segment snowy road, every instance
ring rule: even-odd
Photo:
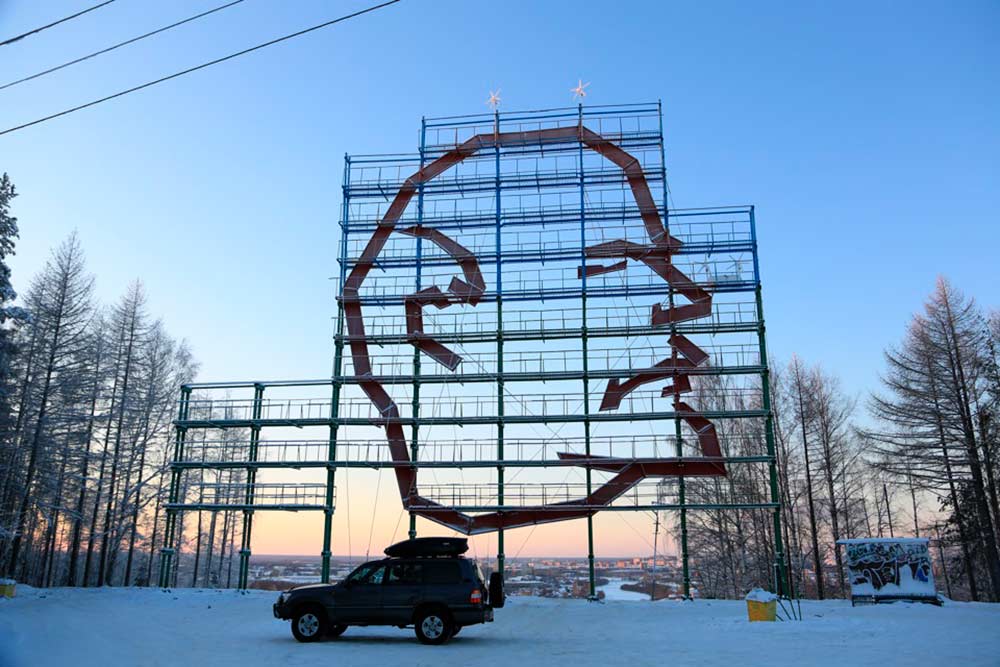
[[[511,599],[494,624],[467,628],[451,643],[440,648],[418,645],[411,630],[351,627],[341,639],[310,645],[299,644],[291,638],[287,623],[272,619],[270,606],[276,594],[261,592],[240,595],[231,591],[182,590],[170,594],[155,590],[89,589],[56,589],[47,591],[23,591],[15,600],[0,600],[0,667],[43,667],[49,665],[201,666],[370,665],[428,666],[509,664],[524,667],[547,665],[726,665],[730,667],[765,665],[879,665],[951,664],[964,666],[1000,664],[1000,605],[953,603],[940,608],[912,605],[851,608],[846,602],[803,603],[804,623],[747,624],[744,603],[727,601],[590,603],[580,600]]]

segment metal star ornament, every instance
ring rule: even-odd
[[[486,104],[492,108],[490,109],[496,110],[499,106],[501,102],[500,91],[499,88],[495,91],[490,91]]]
[[[585,98],[587,94],[585,90],[590,84],[590,82],[584,83],[583,84],[582,79],[578,79],[578,86],[572,89],[570,89],[574,96],[574,100],[581,99]]]

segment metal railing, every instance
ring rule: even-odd
[[[331,508],[335,505],[335,490],[333,491],[334,503],[328,506],[326,501],[327,485],[320,483],[274,483],[218,482],[190,480],[187,485],[186,492],[180,502],[169,503],[167,508],[176,510],[189,509],[262,509],[315,510]]]
[[[254,401],[250,399],[193,399],[188,402],[188,413],[184,422],[284,422],[290,425],[303,421],[314,422],[333,419],[330,399],[262,399],[259,405],[259,417],[253,418]],[[582,392],[569,393],[544,393],[504,396],[505,418],[533,418],[543,421],[547,418],[578,417],[583,414],[584,396]],[[498,419],[497,396],[487,395],[432,396],[422,397],[420,407],[420,420],[467,420]],[[760,402],[760,387],[719,386],[703,389],[684,399],[698,411],[702,410],[701,405],[726,406],[732,410],[756,409]],[[662,397],[660,390],[640,389],[627,394],[613,414],[620,415],[672,414],[671,399]],[[341,397],[337,419],[366,421],[377,424],[382,422],[391,415],[380,410],[366,397]],[[410,419],[412,406],[407,398],[400,397],[396,404],[400,419]],[[602,396],[601,392],[594,392],[588,396],[593,414],[598,412]]]
[[[580,334],[584,328],[583,312],[580,306],[561,306],[554,304],[548,308],[504,308],[502,330],[505,337],[518,338],[526,340]],[[459,340],[487,336],[496,337],[499,325],[495,310],[481,308],[452,308],[437,312],[432,309],[424,309],[424,332],[441,340]],[[586,324],[589,336],[599,336],[604,332],[618,336],[670,333],[667,328],[655,328],[651,326],[649,305],[588,306]],[[712,314],[694,321],[682,323],[677,327],[679,332],[728,328],[749,330],[758,325],[756,305],[750,298],[736,301],[713,303]],[[407,333],[405,313],[374,309],[363,314],[366,337],[374,342],[405,341]]]
[[[331,442],[327,439],[267,439],[258,441],[255,461],[249,461],[250,441],[194,439],[186,441],[183,458],[173,464],[187,468],[220,469],[238,467],[301,467],[305,463],[317,467],[353,463],[373,467],[393,463],[388,444],[384,439],[340,439],[335,444],[335,458],[330,458]],[[506,438],[503,443],[504,458],[498,458],[498,438],[433,439],[420,444],[416,466],[441,467],[493,467],[500,464],[511,467],[540,467],[577,465],[560,458],[561,454],[583,455],[587,450],[586,438],[553,436],[548,438]],[[649,435],[591,436],[590,441],[590,457],[626,460],[674,458],[677,451],[677,439],[671,435]],[[720,439],[723,452],[757,452],[754,456],[733,457],[725,460],[743,461],[748,458],[757,461],[767,457],[762,442],[746,434],[724,434]],[[695,436],[687,433],[681,440],[685,456],[701,457]]]
[[[503,355],[504,375],[540,376],[582,372],[584,357],[581,349],[558,349],[554,344],[547,349],[505,351]],[[643,346],[590,349],[587,356],[588,370],[592,375],[613,371],[625,376],[647,369],[671,355],[671,350],[664,339],[663,345],[655,347]],[[752,344],[716,344],[698,346],[710,356],[708,361],[701,370],[707,372],[729,368],[756,369],[760,362],[759,347]],[[426,357],[422,370],[424,380],[429,375],[441,374],[460,382],[463,376],[485,375],[496,376],[499,368],[497,351],[462,351],[458,353],[462,358],[461,364],[454,372],[438,367]],[[413,351],[398,353],[383,353],[376,349],[370,352],[370,366],[372,375],[405,379],[413,376]],[[347,377],[354,375],[353,365],[349,356],[342,376]]]

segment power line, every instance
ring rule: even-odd
[[[389,0],[384,2],[272,40],[214,60],[160,78],[57,113],[13,127],[0,131],[1,136],[88,108],[179,77],[241,56],[308,33],[369,13],[400,2],[400,0]]]
[[[55,26],[83,15],[114,2],[116,0],[107,0],[98,4],[76,13],[35,29],[29,31],[4,41],[0,42],[0,46],[5,46],[18,41],[28,36],[38,33]]]
[[[41,77],[109,52],[196,20],[243,2],[245,0],[235,0],[230,2],[174,23],[121,42],[114,45],[72,60],[62,64],[0,86],[1,90]]]

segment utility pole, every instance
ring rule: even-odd
[[[654,512],[654,532],[653,553],[651,569],[651,584],[650,591],[651,601],[655,601],[656,579],[656,569],[657,555],[658,537],[660,526],[660,517],[659,512]]]

